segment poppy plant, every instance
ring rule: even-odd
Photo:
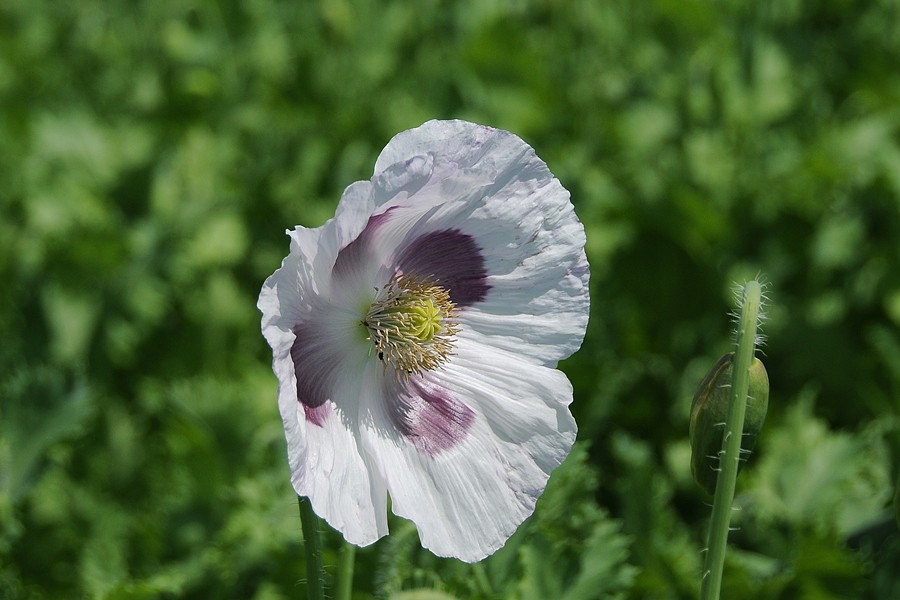
[[[333,218],[320,227],[289,230],[290,254],[266,281],[259,296],[263,333],[272,349],[293,485],[297,493],[310,499],[313,509],[353,544],[366,546],[388,533],[388,495],[393,512],[416,523],[422,545],[436,554],[475,562],[496,551],[532,512],[552,470],[565,459],[578,431],[570,410],[572,385],[556,365],[580,347],[588,320],[589,302],[585,235],[565,189],[528,144],[509,132],[461,121],[432,121],[394,136],[377,160],[373,178],[348,186]]]

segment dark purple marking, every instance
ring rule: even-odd
[[[389,214],[395,207],[391,207],[383,213],[371,216],[363,230],[358,236],[339,251],[332,270],[333,275],[337,277],[343,277],[353,270],[354,266],[359,264],[367,254],[371,252],[372,241],[376,232],[388,219]]]
[[[303,406],[305,415],[307,421],[319,427],[323,427],[326,419],[329,413],[329,406],[326,404],[313,408],[304,404]]]
[[[384,395],[389,401],[388,413],[392,421],[400,433],[412,441],[418,450],[432,456],[436,455],[451,448],[465,438],[475,419],[475,412],[442,388],[419,378],[414,378],[405,383],[392,383],[391,392]]]
[[[334,343],[329,343],[327,336],[318,333],[313,325],[301,323],[293,328],[295,339],[291,347],[290,354],[294,364],[295,377],[298,401],[303,405],[307,420],[321,427],[329,413],[327,401],[335,379],[335,367],[339,364],[340,354]]]
[[[458,308],[470,306],[477,302],[484,300],[490,287],[486,280],[485,260],[479,247],[473,237],[456,229],[448,229],[423,234],[414,240],[402,250],[397,258],[396,265],[403,273],[412,273],[421,277],[432,277],[435,282],[448,290],[451,299]]]

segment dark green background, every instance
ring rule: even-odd
[[[736,525],[725,573],[725,598],[888,598],[900,595],[900,538],[889,512],[900,448],[900,2],[801,2],[601,1],[368,1],[72,2],[5,0],[0,6],[0,598],[302,598],[304,573],[295,497],[291,490],[269,351],[259,331],[258,289],[288,251],[284,228],[320,225],[331,216],[344,186],[370,176],[378,152],[394,134],[433,118],[462,118],[510,130],[530,143],[568,189],[587,231],[592,293],[591,321],[583,349],[563,365],[574,384],[580,444],[552,481],[533,518],[492,559],[473,567],[423,553],[411,525],[394,519],[391,537],[358,554],[355,597],[424,598],[400,590],[429,589],[458,598],[696,598],[709,498],[690,480],[687,434],[691,395],[705,372],[730,345],[732,286],[760,272],[770,284],[764,356],[771,380],[770,417],[738,486]],[[329,533],[325,562],[334,563],[340,539]]]

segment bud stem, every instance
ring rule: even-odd
[[[762,289],[758,280],[751,280],[744,286],[739,308],[738,325],[733,369],[732,394],[727,416],[720,460],[720,468],[715,491],[701,591],[700,600],[719,600],[731,511],[736,485],[750,376],[749,371],[754,357],[757,325],[760,310]]]

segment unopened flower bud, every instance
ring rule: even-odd
[[[694,480],[710,494],[715,492],[727,416],[731,399],[733,374],[733,352],[721,357],[706,376],[697,391],[692,402],[689,436],[692,450],[691,469]],[[755,357],[749,371],[750,377],[741,444],[741,461],[738,466],[740,470],[746,456],[753,449],[764,422],[768,404],[769,386],[767,373],[763,363]]]

